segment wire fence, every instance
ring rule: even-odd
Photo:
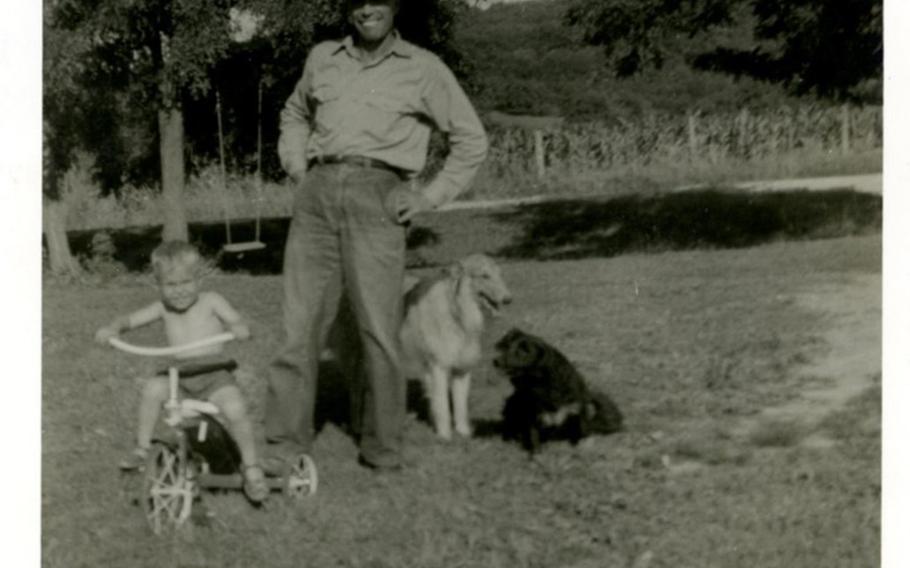
[[[786,107],[770,112],[755,113],[745,109],[737,113],[717,114],[694,112],[681,116],[652,114],[639,121],[623,121],[615,124],[596,123],[568,124],[546,129],[493,126],[489,128],[490,144],[488,166],[494,175],[504,175],[517,169],[537,172],[541,177],[550,169],[581,171],[631,166],[645,166],[658,162],[719,163],[729,159],[742,160],[773,157],[798,151],[847,154],[880,148],[882,143],[882,108],[878,106],[854,107],[845,105],[838,107],[806,106],[796,108]]]

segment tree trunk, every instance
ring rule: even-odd
[[[64,202],[52,199],[44,199],[44,232],[46,243],[49,267],[54,274],[66,274],[75,275],[82,271],[72,254],[66,231],[67,206]]]
[[[187,219],[183,195],[185,182],[184,151],[183,133],[184,129],[182,113],[179,107],[159,109],[158,116],[160,140],[160,150],[162,181],[162,200],[164,224],[162,236],[163,240],[188,240]]]

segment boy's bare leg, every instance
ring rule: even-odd
[[[139,412],[137,434],[137,447],[142,448],[149,448],[154,431],[162,406],[169,396],[169,382],[167,377],[156,376],[145,381],[142,391]]]
[[[243,464],[244,490],[251,501],[260,502],[268,497],[269,489],[266,483],[264,472],[259,464],[255,444],[253,426],[248,414],[245,401],[239,388],[234,385],[227,385],[210,394],[209,401],[216,405],[227,420],[231,434],[236,442],[241,455]]]
[[[209,400],[218,407],[227,420],[231,434],[238,446],[244,466],[258,464],[258,458],[254,440],[253,425],[248,414],[245,401],[239,388],[230,384],[219,389],[210,395]]]
[[[145,380],[141,394],[138,413],[138,423],[136,435],[136,447],[119,462],[119,469],[126,471],[134,471],[144,467],[151,444],[151,440],[158,418],[162,404],[166,401],[169,395],[168,379],[163,377],[154,377]]]

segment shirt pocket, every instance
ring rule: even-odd
[[[362,114],[359,121],[359,128],[370,139],[379,140],[388,145],[396,145],[409,135],[410,129],[409,122],[413,120],[410,109],[405,99],[391,94],[375,92],[366,95],[362,101]]]
[[[324,133],[332,129],[333,125],[337,125],[339,119],[342,115],[341,102],[341,90],[334,86],[329,84],[317,84],[312,88],[310,96],[310,104],[312,105],[314,120],[317,131]]]
[[[311,96],[317,104],[329,102],[340,98],[340,89],[328,83],[324,83],[315,85],[314,85],[311,91]]]

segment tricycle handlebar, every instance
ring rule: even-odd
[[[171,356],[191,350],[227,342],[235,339],[236,337],[232,332],[226,332],[193,342],[181,345],[164,347],[148,347],[132,345],[116,337],[111,337],[108,341],[114,347],[120,350],[137,355],[148,356]]]

